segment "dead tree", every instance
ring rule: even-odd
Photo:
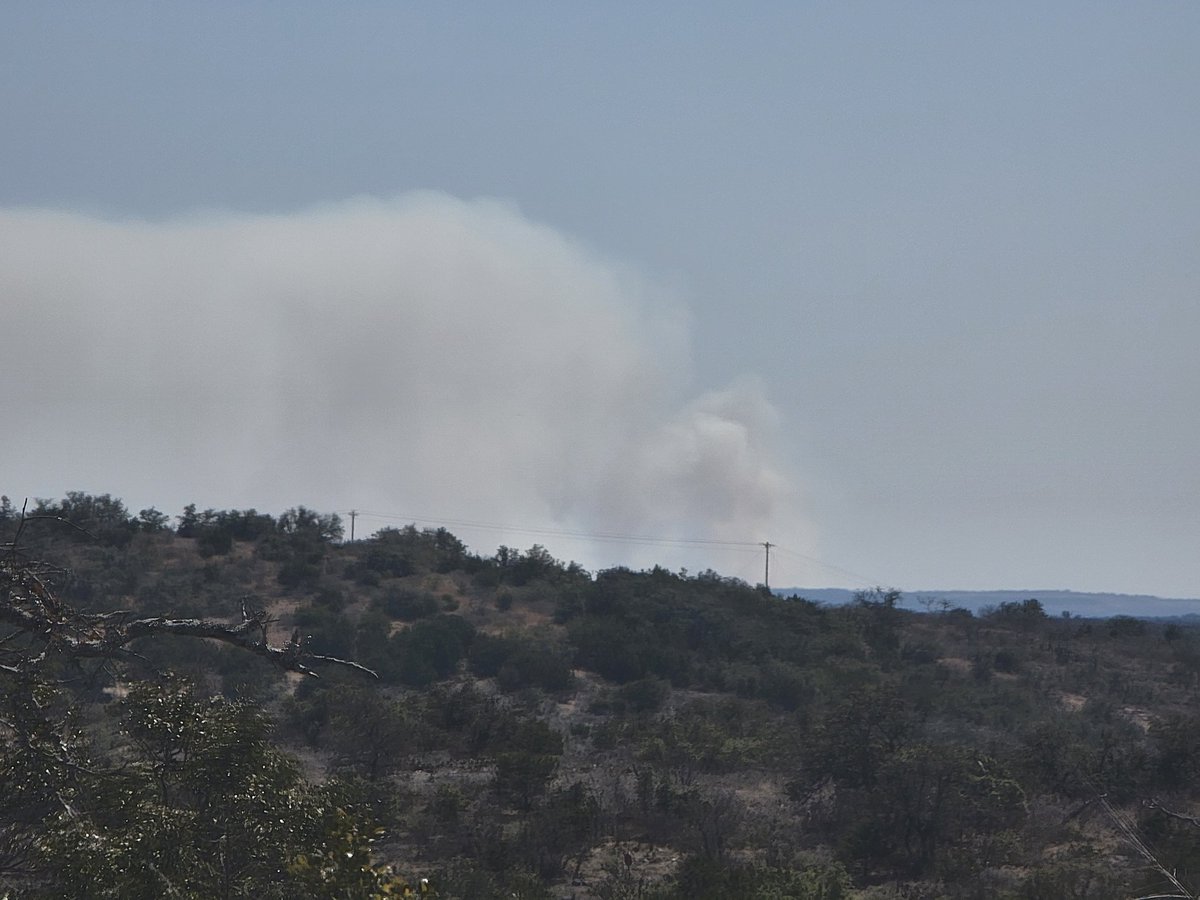
[[[25,516],[24,510],[14,540],[0,547],[0,623],[9,627],[9,634],[0,638],[0,671],[23,679],[34,678],[51,662],[91,659],[144,663],[145,659],[129,646],[139,640],[168,636],[201,638],[232,645],[265,659],[282,669],[317,678],[316,668],[334,666],[352,669],[371,677],[378,677],[375,672],[355,662],[308,652],[298,629],[286,644],[276,647],[268,641],[268,629],[272,621],[264,610],[249,610],[243,601],[240,622],[230,623],[202,619],[158,617],[138,618],[123,610],[85,614],[62,602],[52,586],[62,571],[46,563],[26,558],[18,543],[27,522],[53,517]]]

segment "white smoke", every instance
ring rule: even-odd
[[[286,215],[206,215],[160,222],[120,221],[46,210],[0,210],[0,301],[5,325],[0,364],[4,493],[54,497],[69,489],[104,491],[175,512],[185,503],[277,511],[301,502],[326,510],[359,509],[576,531],[760,541],[786,533],[807,544],[809,528],[795,512],[795,487],[772,452],[776,414],[753,379],[691,400],[687,311],[667,292],[501,203],[421,193],[391,201],[357,200]],[[561,553],[586,560],[588,552],[573,545]]]

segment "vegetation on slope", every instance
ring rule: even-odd
[[[14,896],[383,896],[425,876],[442,897],[713,898],[1108,898],[1180,891],[1166,877],[1200,888],[1197,773],[1200,768],[1200,632],[1123,617],[1103,621],[1047,616],[1034,597],[975,616],[961,609],[918,614],[901,609],[895,592],[869,591],[844,608],[782,598],[715,573],[612,570],[594,573],[556,561],[540,546],[480,558],[446,530],[387,529],[366,540],[344,543],[340,520],[299,507],[277,517],[249,511],[129,512],[112,497],[75,494],[41,503],[13,548],[20,514],[0,502],[0,535],[11,560],[52,560],[62,569],[47,581],[66,610],[261,622],[264,637],[305,657],[351,659],[379,674],[377,682],[343,666],[307,678],[237,644],[156,633],[126,644],[139,658],[61,656],[32,680],[25,665],[39,641],[18,633],[0,644],[0,681],[6,698],[0,733],[0,888]],[[0,603],[20,600],[10,580]]]

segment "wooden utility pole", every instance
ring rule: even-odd
[[[355,539],[355,521],[357,514],[357,510],[350,510],[349,513],[351,524],[350,539],[353,543]]]
[[[763,543],[765,551],[765,560],[764,585],[769,591],[769,572],[770,548],[775,545],[768,541]]]

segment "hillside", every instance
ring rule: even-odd
[[[143,857],[129,838],[129,804],[104,799],[135,771],[173,778],[188,755],[147,756],[147,709],[173,735],[180,715],[207,722],[231,709],[231,729],[263,711],[261,771],[290,772],[262,802],[285,795],[317,825],[337,811],[315,851],[311,834],[256,833],[230,897],[253,877],[294,879],[293,896],[334,896],[317,885],[348,876],[312,862],[338,843],[370,834],[371,874],[390,866],[413,882],[425,876],[441,897],[630,898],[1115,898],[1175,890],[1138,848],[1132,834],[1184,885],[1200,886],[1200,798],[1195,776],[1200,769],[1200,630],[1122,617],[1094,621],[1050,615],[1037,599],[1001,601],[985,616],[957,608],[917,614],[896,594],[872,591],[838,607],[801,597],[783,599],[711,571],[689,577],[664,570],[586,572],[535,547],[480,558],[446,530],[390,529],[351,544],[336,517],[298,508],[277,516],[237,510],[131,515],[113,498],[78,495],[42,504],[13,549],[19,518],[11,505],[0,506],[0,536],[14,560],[42,560],[60,567],[46,578],[63,609],[240,622],[252,612],[273,644],[370,666],[378,681],[338,666],[304,679],[231,644],[175,637],[131,643],[136,655],[101,660],[53,683],[89,763],[30,782],[18,738],[31,732],[9,713],[0,736],[0,894],[71,897],[70,884],[127,884],[144,870],[146,897],[177,881],[209,878],[232,839],[227,829],[177,833],[176,845],[194,847],[194,867],[171,876],[166,856]],[[144,808],[198,830],[201,799],[241,769],[205,767],[203,792],[192,782],[147,781]],[[11,706],[22,694],[21,641],[9,637],[1,650],[0,678]],[[266,848],[282,858],[271,874],[255,875]],[[50,793],[47,808],[26,796],[34,782]],[[62,796],[71,813],[46,817]],[[130,886],[97,896],[141,896]],[[20,598],[11,579],[3,602]]]

